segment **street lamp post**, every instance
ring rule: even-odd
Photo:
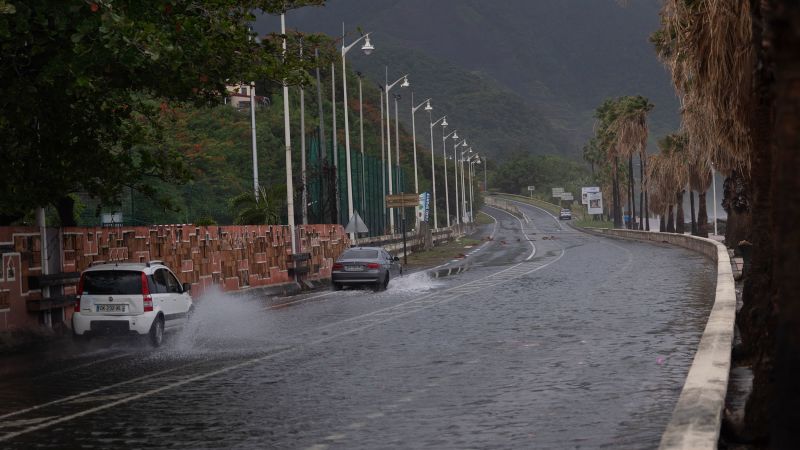
[[[717,210],[716,187],[716,173],[713,162],[711,165],[712,177],[712,188],[714,208],[714,236],[718,235],[717,224]]]
[[[259,193],[257,154],[256,126],[255,117],[255,82],[251,82],[249,87],[250,101],[251,123],[252,158],[253,162],[253,175],[254,195],[257,200]]]
[[[413,97],[413,91],[412,93],[412,106],[411,110],[412,120],[412,136],[413,148],[414,170],[415,191],[419,195],[418,174],[418,165],[417,161],[416,140],[415,115],[416,111],[424,105],[425,106],[425,110],[430,112],[433,109],[430,104],[431,97],[423,101],[417,106],[413,106],[414,102]]]
[[[319,140],[320,138],[319,153],[320,167],[324,169],[326,166],[325,162],[327,158],[325,139],[322,95],[320,70],[319,65],[319,57],[318,48],[315,48],[316,73],[317,85],[317,93],[319,124]],[[325,194],[324,177],[320,177],[320,183],[321,187],[320,192],[320,197],[318,200],[320,203],[318,221],[321,217],[324,224],[325,218],[325,213],[324,209],[325,199],[324,192]]]
[[[347,98],[346,54],[351,48],[363,39],[365,42],[362,47],[365,54],[369,55],[374,48],[370,42],[369,37],[370,33],[364,34],[349,45],[345,45],[344,40],[344,23],[343,29],[341,53],[342,65],[343,103],[343,110],[345,133],[345,151],[346,167],[347,187],[348,217],[352,219],[354,211],[353,206],[352,180],[350,150],[349,122]],[[355,240],[355,232],[351,232],[351,241]]]
[[[473,151],[469,148],[461,152],[458,159],[460,167],[461,195],[461,207],[460,211],[462,215],[462,222],[466,224],[467,222],[467,198],[465,178],[464,170],[464,164],[466,161],[464,155]],[[463,143],[462,146],[466,146],[466,142]]]
[[[331,94],[332,116],[332,131],[333,183],[332,182],[333,192],[331,196],[332,210],[332,216],[335,223],[340,224],[339,210],[340,198],[339,183],[338,160],[338,153],[336,109],[335,80],[335,65],[332,61],[331,66]]]
[[[359,89],[359,117],[360,139],[361,165],[361,210],[365,217],[368,216],[366,205],[365,172],[364,136],[363,131],[364,130],[363,123],[363,102],[362,79],[361,72],[357,72]]]
[[[391,134],[390,129],[391,124],[389,98],[389,92],[398,82],[402,81],[401,87],[406,87],[410,86],[408,79],[408,73],[402,76],[392,83],[388,83],[388,68],[386,66],[384,90],[386,118],[387,159],[388,163],[388,194],[392,195],[393,191],[392,174]],[[390,234],[394,234],[394,216],[390,211],[389,216],[390,228],[389,230]]]
[[[399,120],[398,103],[401,97],[400,94],[394,94],[395,118],[395,138],[396,150],[395,154],[396,158],[397,175],[396,188],[402,193],[404,192],[405,186],[401,189],[401,178],[402,172],[400,162],[399,130]],[[401,224],[401,232],[404,246],[403,250],[404,256],[404,264],[407,264],[407,254],[405,246],[406,240],[406,220],[404,208],[399,208],[396,213]]]
[[[467,146],[466,139],[464,139],[454,145],[453,159],[454,161],[454,176],[456,208],[457,213],[456,220],[456,224],[459,225],[461,224],[461,217],[462,206],[459,202],[459,194],[458,190],[459,180],[459,171],[458,171],[460,160],[457,150],[459,146],[465,147]],[[463,188],[461,197],[463,198]]]
[[[443,163],[444,179],[444,183],[446,198],[446,205],[447,227],[451,227],[450,215],[449,206],[449,194],[447,174],[447,166],[446,141],[451,135],[454,140],[458,139],[457,130],[454,131],[444,136],[444,127],[447,126],[443,124]]]
[[[304,91],[302,83],[300,86],[300,129],[301,151],[301,172],[302,194],[302,205],[301,212],[303,225],[308,225],[308,193],[307,172],[306,149],[305,122]],[[301,37],[300,54],[300,58],[303,59],[303,50],[302,39]]]
[[[386,201],[387,188],[386,181],[386,170],[385,157],[386,153],[385,144],[385,135],[383,126],[384,116],[384,91],[383,86],[380,86],[380,102],[381,120],[380,124],[381,134],[381,167],[382,189],[382,200],[381,202],[384,206],[381,213],[382,233],[386,233],[386,212],[387,214]]]
[[[284,78],[283,83],[284,128],[285,127],[286,178],[287,200],[287,208],[288,222],[291,239],[292,254],[297,253],[296,239],[295,234],[294,210],[293,195],[294,193],[292,175],[291,140],[289,108],[289,100],[288,83]],[[281,13],[281,34],[284,36],[282,46],[283,53],[285,56],[287,47],[285,24],[285,14]]]
[[[479,156],[476,154],[471,156],[468,160],[469,190],[469,212],[470,222],[474,221],[473,209],[474,197],[473,174],[473,165],[480,162]]]
[[[433,127],[441,121],[443,129],[447,126],[446,115],[434,122],[432,120],[431,113],[429,110],[430,134],[431,163],[432,179],[433,210],[434,220],[434,229],[438,228],[437,208],[436,197],[435,163],[433,136]],[[446,184],[445,186],[445,192],[446,190]]]

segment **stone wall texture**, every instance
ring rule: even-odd
[[[198,296],[213,285],[227,291],[291,282],[291,239],[288,227],[275,225],[245,226],[222,226],[165,225],[144,227],[67,228],[49,229],[47,249],[49,273],[74,274],[97,262],[144,262],[160,260],[170,267],[183,283],[192,283],[192,296]],[[28,302],[42,301],[42,290],[36,280],[42,275],[42,241],[39,227],[0,227],[0,332],[39,325],[41,318],[38,312],[30,312]],[[297,226],[298,253],[309,253],[307,279],[329,278],[333,261],[350,243],[341,225],[320,224]],[[53,288],[49,298],[75,295],[75,282]],[[72,308],[64,308],[64,316],[59,319],[69,322]]]

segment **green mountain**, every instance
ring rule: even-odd
[[[389,65],[390,76],[409,72],[416,98],[433,97],[437,114],[445,113],[454,116],[453,125],[472,137],[477,146],[499,156],[518,149],[533,153],[558,153],[578,158],[581,147],[592,134],[594,109],[607,97],[642,94],[657,106],[651,115],[651,129],[654,135],[664,134],[678,126],[678,105],[665,70],[657,60],[647,37],[658,27],[659,0],[623,2],[616,0],[508,0],[501,2],[478,0],[329,0],[325,7],[296,10],[287,16],[287,26],[292,29],[341,35],[343,20],[351,32],[347,42],[354,38],[356,27],[373,32],[374,53],[368,57],[357,55],[357,48],[348,53],[348,65],[366,73],[375,82],[383,83],[384,65]],[[263,16],[256,26],[260,32],[277,30],[277,18]],[[406,112],[400,120],[410,121],[410,114]]]

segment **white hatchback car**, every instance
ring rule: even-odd
[[[181,285],[175,275],[160,260],[147,263],[100,264],[86,269],[81,275],[78,287],[72,322],[74,336],[85,337],[96,335],[148,335],[152,345],[157,347],[162,344],[165,330],[183,325],[189,318],[193,310],[193,302],[188,292],[191,285],[187,283]]]

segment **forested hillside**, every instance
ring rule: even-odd
[[[518,149],[533,153],[557,153],[579,158],[582,145],[592,134],[594,108],[606,98],[627,95],[644,95],[656,104],[649,121],[653,136],[664,135],[678,126],[678,104],[663,66],[658,61],[647,37],[658,28],[659,0],[624,2],[613,0],[512,0],[497,2],[478,0],[329,0],[324,7],[304,9],[287,15],[287,26],[304,31],[321,31],[341,36],[343,21],[350,32],[358,27],[374,33],[373,42],[377,50],[368,57],[350,57],[349,64],[366,72],[375,81],[383,83],[384,64],[388,62],[390,75],[409,71],[418,96],[432,96],[442,110],[459,118],[458,127],[475,134],[474,141],[490,152],[502,154]],[[263,17],[258,24],[261,31],[275,30],[277,21],[271,17]]]

